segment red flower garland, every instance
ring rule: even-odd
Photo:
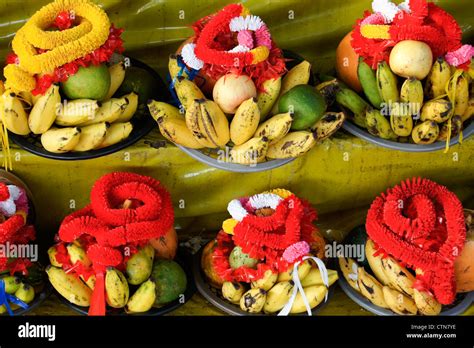
[[[96,315],[105,315],[105,305],[103,293],[103,274],[106,268],[111,266],[123,269],[127,259],[151,239],[163,236],[174,224],[174,213],[171,198],[169,194],[158,181],[152,178],[132,173],[123,173],[119,172],[106,175],[99,179],[94,185],[91,191],[91,204],[84,208],[66,217],[60,227],[58,235],[61,244],[72,242],[79,239],[84,247],[88,256],[92,263],[92,269],[88,269],[77,264],[72,266],[65,248],[58,248],[58,261],[62,263],[64,269],[69,270],[77,276],[82,275],[87,279],[91,274],[95,274],[97,278],[89,314]],[[133,204],[129,209],[122,208],[121,204],[128,199]]]
[[[456,196],[445,187],[426,179],[415,178],[406,181],[391,189],[374,200],[367,215],[366,228],[369,237],[375,242],[382,252],[391,255],[413,269],[422,269],[423,275],[417,275],[417,287],[428,289],[433,292],[437,300],[442,304],[450,304],[454,301],[456,293],[456,285],[454,273],[454,261],[461,252],[464,245],[466,233],[462,204]]]
[[[460,26],[452,16],[441,8],[433,3],[429,3],[425,0],[410,0],[410,13],[402,11],[397,14],[390,26],[389,32],[391,40],[369,39],[361,35],[361,22],[373,13],[369,11],[365,11],[363,17],[357,21],[352,34],[351,44],[357,54],[363,57],[365,61],[375,69],[380,61],[384,60],[388,62],[391,48],[401,41],[406,40],[412,40],[423,41],[429,45],[435,58],[442,56],[461,47],[462,32]],[[465,63],[462,67],[468,66]]]
[[[252,64],[253,56],[251,52],[227,52],[228,49],[233,47],[235,42],[234,36],[230,29],[229,24],[232,18],[240,16],[244,7],[240,4],[232,4],[225,7],[217,13],[203,18],[193,24],[192,28],[195,32],[195,42],[196,44],[195,53],[198,58],[204,62],[204,66],[201,70],[207,75],[216,80],[227,73],[232,72],[238,74],[244,74],[250,77],[256,85],[257,89],[262,90],[262,85],[266,80],[282,76],[286,71],[285,60],[282,52],[272,40],[272,47],[267,59],[257,64]]]
[[[222,231],[217,235],[217,245],[213,255],[213,263],[219,276],[226,281],[235,281],[250,282],[262,278],[267,270],[271,270],[276,273],[286,271],[290,265],[282,256],[286,248],[300,241],[305,241],[310,244],[314,241],[313,234],[317,228],[312,224],[317,218],[317,212],[305,201],[300,199],[293,194],[279,204],[271,216],[260,217],[250,214],[248,215],[234,227],[234,233],[233,237]],[[256,259],[261,261],[255,269],[244,266],[235,269],[231,268],[228,259],[232,250],[236,245],[241,247],[243,252]]]

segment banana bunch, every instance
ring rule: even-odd
[[[215,102],[206,99],[204,94],[194,82],[189,80],[185,74],[178,77],[179,68],[175,55],[170,55],[168,64],[169,72],[174,82],[174,88],[181,105],[181,110],[165,103],[151,100],[148,105],[151,114],[158,124],[161,134],[167,139],[173,143],[193,149],[226,149],[224,161],[246,165],[253,165],[271,159],[281,159],[301,156],[312,148],[319,142],[331,136],[340,128],[345,118],[344,114],[339,112],[328,112],[324,117],[311,127],[303,131],[291,132],[293,113],[278,113],[278,101],[282,95],[297,85],[308,84],[311,74],[311,66],[309,62],[304,61],[289,70],[284,77],[266,80],[263,84],[262,89],[257,95],[242,102],[230,120]]]
[[[240,306],[241,310],[251,313],[258,313],[263,312],[267,314],[274,314],[280,311],[288,302],[294,290],[294,284],[292,280],[292,274],[293,268],[291,267],[288,271],[277,274],[268,269],[262,278],[247,284],[240,283],[224,282],[222,288],[222,295],[227,301]],[[308,302],[311,308],[314,308],[322,302],[328,290],[324,284],[319,269],[307,259],[298,266],[298,274]],[[307,312],[302,295],[298,292],[291,309],[290,313],[294,314]],[[333,270],[328,270],[329,286],[335,283],[338,278],[338,272]]]
[[[151,276],[155,252],[151,244],[147,244],[130,257],[125,264],[125,273],[114,267],[107,267],[105,274],[105,297],[107,305],[112,308],[122,308],[128,313],[140,313],[148,311],[154,306],[157,295],[156,283]],[[96,279],[95,275],[91,275],[87,279],[83,276],[78,277],[63,270],[62,265],[56,258],[58,251],[55,245],[48,249],[48,254],[51,265],[47,267],[46,272],[52,285],[56,291],[71,303],[85,307],[89,306]],[[80,242],[78,240],[65,246],[73,268],[80,263],[82,269],[91,270],[92,264]],[[5,280],[8,291],[19,291],[21,283],[16,277],[10,277]],[[137,289],[132,293],[133,287]]]
[[[441,304],[428,292],[414,288],[415,278],[414,274],[390,256],[384,257],[377,255],[373,240],[368,239],[365,246],[365,254],[370,267],[370,272],[363,267],[359,266],[355,260],[348,258],[340,257],[339,262],[340,268],[349,285],[369,300],[373,304],[382,308],[390,309],[397,314],[402,315],[439,315],[442,308]]]
[[[5,292],[10,295],[12,295],[18,299],[28,304],[34,300],[35,296],[35,291],[34,287],[27,283],[22,280],[21,278],[14,275],[3,275],[0,279],[0,281],[3,281],[4,285]],[[0,305],[0,315],[6,313],[7,309],[4,305]],[[14,310],[18,308],[16,304],[10,304],[11,309]]]
[[[358,94],[342,86],[335,92],[334,85],[339,83],[335,80],[325,82],[317,87],[323,95],[335,96],[336,102],[340,107],[351,110],[353,122],[359,126],[367,129],[370,134],[389,140],[403,142],[411,142],[417,144],[431,144],[437,141],[446,141],[462,132],[464,123],[471,119],[474,112],[473,104],[474,100],[472,77],[470,73],[450,66],[442,56],[434,61],[430,72],[424,83],[413,77],[405,78],[397,77],[386,62],[379,63],[375,70],[360,58],[357,72],[365,96],[369,103],[365,102]]]
[[[34,96],[24,92],[16,94],[9,90],[4,90],[0,98],[0,119],[9,131],[21,135],[27,135],[31,133],[41,135],[41,143],[46,150],[54,153],[77,152],[88,151],[113,145],[128,138],[133,129],[131,120],[138,108],[138,95],[133,92],[120,98],[111,98],[123,82],[125,77],[125,64],[121,62],[109,67],[111,83],[106,100],[102,102],[88,99],[62,100],[58,85],[53,85],[42,95]]]

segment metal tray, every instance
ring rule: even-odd
[[[31,134],[27,136],[23,136],[10,133],[9,135],[13,142],[25,150],[36,155],[50,159],[61,160],[83,160],[97,158],[117,152],[135,143],[156,127],[156,123],[150,115],[147,107],[142,107],[142,112],[137,112],[130,122],[133,124],[133,129],[128,138],[116,144],[100,149],[82,152],[53,153],[46,150],[41,146],[40,135],[35,135]],[[167,88],[164,82],[155,70],[144,63],[128,56],[130,60],[131,65],[145,70],[156,80],[156,87],[157,99],[169,102],[171,97]]]
[[[179,250],[178,255],[175,260],[183,269],[185,271],[187,279],[187,287],[184,293],[184,302],[182,302],[178,299],[163,306],[159,307],[152,307],[149,311],[142,313],[127,314],[123,308],[118,309],[107,307],[106,314],[108,316],[159,316],[164,315],[180,307],[190,300],[196,291],[193,275],[190,269],[189,264],[191,257],[189,254]],[[61,295],[54,290],[54,291],[61,302],[75,311],[83,315],[87,315],[89,307],[83,307],[73,304],[68,301]]]
[[[274,316],[274,315],[262,313],[249,313],[241,310],[239,306],[231,303],[223,298],[220,290],[213,287],[206,281],[201,269],[201,258],[203,247],[193,256],[193,273],[197,289],[203,297],[220,310],[230,315],[237,316]],[[329,288],[327,301],[323,302],[312,310],[312,314],[316,315],[321,309],[325,307],[332,297],[334,292],[334,284]],[[304,316],[307,314],[305,313],[298,314],[296,315]]]
[[[342,128],[353,135],[379,146],[395,150],[406,152],[428,152],[444,150],[446,146],[446,142],[442,141],[438,141],[432,144],[423,145],[419,144],[400,143],[398,142],[382,139],[372,135],[365,130],[356,125],[349,120],[343,123]],[[474,133],[474,122],[471,122],[462,132],[464,141]],[[459,143],[459,135],[450,140],[450,147]]]

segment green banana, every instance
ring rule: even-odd
[[[383,101],[377,86],[377,80],[375,71],[366,63],[364,61],[362,57],[360,57],[357,71],[358,77],[365,95],[372,105],[374,107],[379,109],[382,105]]]
[[[20,287],[17,290],[14,294],[15,297],[26,303],[30,303],[34,299],[35,295],[35,292],[33,287],[27,284],[21,283]]]
[[[365,116],[366,110],[369,106],[367,102],[363,99],[354,91],[348,88],[340,88],[336,94],[336,103],[350,110],[353,114],[353,120],[355,124],[366,129],[367,127]]]
[[[145,312],[151,309],[155,301],[156,297],[155,289],[156,287],[155,283],[151,280],[146,280],[148,281],[143,282],[133,295],[129,298],[126,308],[127,312],[132,313],[140,313]]]
[[[384,60],[378,64],[376,75],[377,84],[379,92],[383,100],[386,104],[390,104],[399,101],[399,93],[397,85],[397,78],[388,65]]]
[[[153,261],[144,249],[140,249],[139,251],[130,257],[126,264],[126,269],[127,279],[129,283],[133,285],[137,285],[142,283],[150,277],[152,271]]]
[[[241,297],[240,302],[240,308],[244,311],[251,313],[256,313],[261,312],[265,304],[266,298],[266,291],[262,289],[254,288],[249,290]]]
[[[381,114],[380,110],[369,108],[366,113],[367,129],[370,134],[377,136],[383,139],[396,139],[396,135],[391,128],[390,122]]]
[[[14,276],[6,276],[1,278],[2,281],[3,279],[5,286],[5,292],[9,294],[14,294],[19,288],[21,284],[21,282],[19,278]]]
[[[126,279],[122,272],[114,268],[109,268],[106,272],[105,280],[106,298],[108,305],[114,308],[121,308],[125,307],[128,301],[129,297],[129,287]]]

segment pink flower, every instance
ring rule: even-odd
[[[300,242],[295,243],[286,248],[286,249],[283,254],[283,256],[284,260],[291,264],[295,262],[305,256],[310,252],[310,247],[308,243],[304,241],[300,241]]]
[[[450,52],[446,54],[446,61],[452,66],[456,66],[456,67],[465,63],[469,61],[474,55],[474,47],[470,45],[463,45],[458,49],[454,51]]]
[[[252,49],[256,46],[254,46],[254,41],[252,32],[249,30],[242,30],[238,32],[237,38],[239,45],[244,46],[250,49]]]

